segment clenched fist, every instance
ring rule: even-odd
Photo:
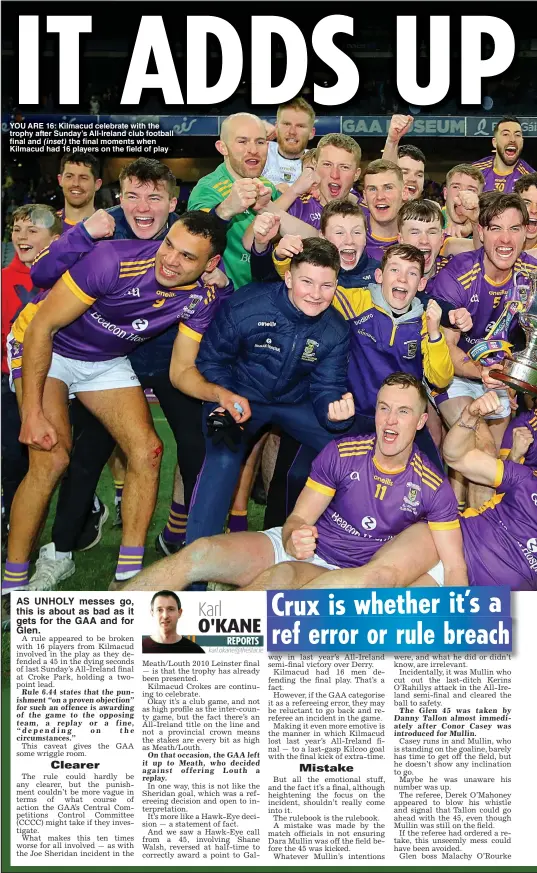
[[[286,544],[286,553],[298,560],[306,560],[314,556],[316,548],[316,543],[318,536],[317,527],[303,524],[297,529],[293,531]]]
[[[201,280],[207,285],[222,289],[228,285],[230,281],[224,272],[217,267],[212,272],[204,272],[201,277]]]
[[[258,197],[259,186],[266,187],[257,179],[242,178],[235,180],[229,194],[218,207],[216,211],[218,216],[225,220],[228,220],[237,215],[242,213],[255,204]]]
[[[344,394],[340,400],[330,403],[328,410],[328,419],[331,421],[345,421],[351,418],[355,415],[355,407],[352,393],[349,392]]]
[[[439,339],[441,335],[439,328],[442,315],[442,311],[439,305],[434,299],[430,299],[427,305],[426,312],[426,320],[428,335],[430,340],[434,341]]]
[[[303,251],[303,243],[302,238],[298,235],[286,234],[288,235],[283,236],[276,248],[275,253],[277,257],[281,260],[288,258],[290,258]]]
[[[320,177],[315,169],[309,167],[304,169],[302,173],[297,180],[293,183],[292,188],[297,197],[309,193],[312,189],[317,187],[320,181]]]
[[[513,429],[512,435],[513,439],[512,446],[509,457],[510,461],[519,462],[526,455],[528,448],[534,443],[534,437],[530,429],[526,427],[518,427]]]
[[[489,414],[498,412],[502,407],[502,403],[495,391],[489,391],[471,402],[466,408],[465,412],[476,418],[480,416],[484,417]]]
[[[408,115],[396,114],[392,116],[390,123],[387,137],[390,142],[397,143],[404,135],[408,133],[414,120],[412,116]]]
[[[448,316],[451,324],[458,330],[462,332],[466,332],[470,331],[473,325],[473,320],[470,314],[466,308],[462,307],[451,311],[450,311]]]
[[[115,229],[115,221],[113,217],[103,209],[99,209],[84,222],[84,228],[94,240],[106,238],[113,236]]]
[[[253,232],[257,250],[261,251],[265,250],[271,240],[275,238],[279,232],[280,220],[280,216],[269,212],[262,212],[257,215],[253,224]]]

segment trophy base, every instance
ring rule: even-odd
[[[514,362],[510,367],[507,363],[505,370],[499,370],[491,369],[490,373],[491,377],[506,384],[516,390],[531,394],[537,396],[537,367],[518,362]]]

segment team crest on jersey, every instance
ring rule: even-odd
[[[415,358],[417,353],[418,345],[418,340],[410,340],[412,341],[407,341],[403,344],[407,347],[407,353],[402,356],[406,359],[410,360]]]
[[[193,314],[199,302],[203,299],[203,295],[192,294],[188,303],[181,313],[181,318],[188,317]]]
[[[407,493],[403,498],[403,503],[400,508],[401,510],[416,513],[417,508],[420,506],[420,498],[421,487],[417,484],[413,482],[407,482],[406,485],[407,489]]]
[[[318,342],[312,339],[307,339],[304,350],[301,356],[301,360],[309,362],[316,362],[317,360],[315,351],[319,344]]]

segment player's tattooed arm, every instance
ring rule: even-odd
[[[459,419],[447,434],[443,446],[444,459],[447,464],[473,482],[496,488],[499,484],[498,478],[502,462],[488,453],[476,448],[476,434],[480,424],[480,419],[489,413],[493,413],[499,411],[503,405],[494,391],[490,391],[470,403],[463,411]]]

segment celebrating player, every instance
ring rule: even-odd
[[[98,158],[89,153],[76,152],[64,155],[60,164],[60,172],[57,177],[64,196],[64,206],[60,213],[64,231],[83,221],[95,212],[95,195],[102,185]]]
[[[288,102],[280,105],[277,110],[277,118],[275,127],[276,141],[269,142],[266,164],[261,175],[277,186],[282,183],[289,185],[296,181],[302,172],[302,159],[308,143],[315,135],[315,112],[312,106],[302,97],[298,97]]]
[[[529,173],[535,173],[534,169],[521,159],[524,142],[521,124],[515,116],[504,116],[494,127],[492,143],[495,154],[473,163],[482,172],[485,179],[484,191],[496,191],[500,193],[512,193],[517,180]]]
[[[128,578],[141,568],[146,533],[155,503],[162,446],[155,432],[142,389],[125,355],[136,345],[181,321],[177,343],[189,346],[181,355],[195,360],[198,344],[219,303],[215,290],[204,283],[202,276],[220,286],[228,282],[221,272],[212,276],[226,239],[218,219],[198,212],[185,214],[173,225],[163,242],[104,241],[66,272],[41,303],[27,330],[18,322],[13,326],[14,339],[24,344],[21,441],[30,446],[30,468],[13,501],[5,580],[9,587],[27,586],[29,556],[53,490],[68,464],[71,438],[67,412],[68,394],[75,394],[109,431],[128,458],[123,502],[123,538],[116,572],[118,580]]]
[[[525,204],[528,212],[529,221],[526,229],[526,234],[525,251],[527,251],[535,257],[537,254],[537,172],[522,176],[515,184],[514,189],[515,193],[521,197]]]
[[[425,527],[415,522],[427,521],[437,551],[430,562],[419,553],[410,553],[401,568],[401,584],[410,584],[416,576],[431,569],[441,555],[445,567],[446,585],[464,585],[467,581],[457,509],[453,493],[444,476],[434,469],[414,445],[415,432],[425,425],[427,397],[420,381],[405,373],[395,373],[385,380],[378,395],[376,410],[376,435],[343,437],[329,443],[315,460],[308,482],[284,527],[261,532],[209,537],[198,540],[178,555],[151,566],[136,579],[136,589],[157,590],[164,585],[173,589],[182,589],[192,582],[201,579],[247,586],[270,566],[283,565],[259,581],[258,587],[300,587],[321,575],[329,581],[333,574],[324,575],[324,571],[340,567],[357,567],[367,563],[383,545],[403,530]],[[386,584],[380,575],[374,585]]]
[[[397,216],[403,201],[403,173],[399,166],[393,162],[382,160],[377,160],[370,163],[365,170],[363,179],[365,203],[368,209],[367,222],[367,251],[370,257],[381,260],[385,250],[396,242],[398,237]]]

